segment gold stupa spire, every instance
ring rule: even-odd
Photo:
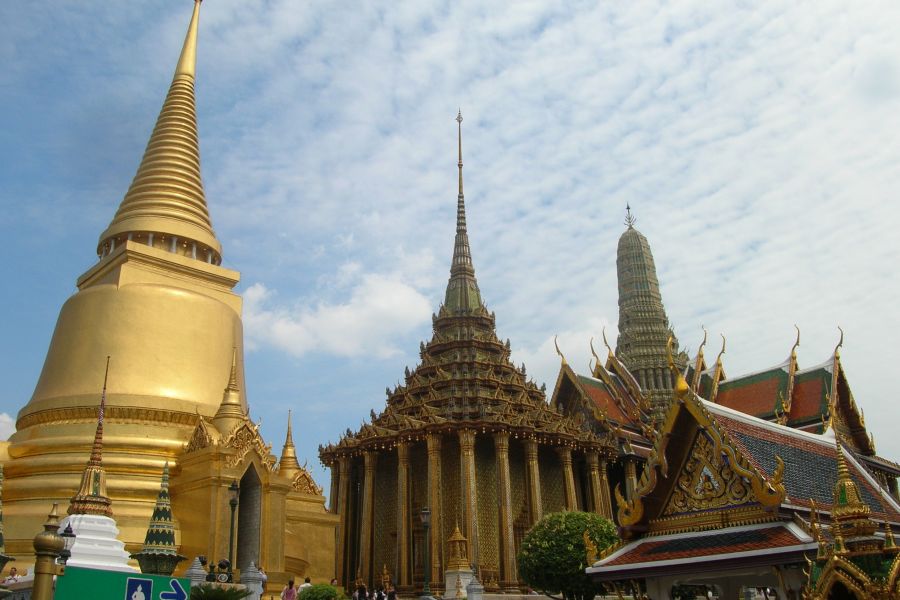
[[[223,396],[222,401],[213,419],[213,423],[222,435],[227,435],[233,431],[237,426],[244,422],[245,415],[243,407],[241,403],[240,390],[237,381],[237,347],[233,349],[229,379],[228,383],[223,392]]]
[[[278,467],[278,473],[283,476],[292,477],[301,470],[301,468],[297,459],[295,446],[292,437],[291,412],[289,408],[288,414],[287,429],[286,437]]]
[[[102,465],[103,432],[106,392],[110,357],[107,356],[103,387],[98,412],[98,419],[92,448],[89,460],[83,472],[80,487],[76,494],[72,497],[67,511],[69,515],[82,514],[90,514],[111,517],[112,513],[110,506],[111,502],[107,494],[106,485],[106,475]]]
[[[98,255],[102,256],[133,236],[144,243],[217,264],[221,263],[221,246],[213,231],[202,185],[194,87],[200,0],[195,0],[192,16],[170,88],[136,174],[109,227],[101,234],[98,246]]]

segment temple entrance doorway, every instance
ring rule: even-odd
[[[254,466],[251,464],[239,482],[240,489],[239,496],[237,536],[237,548],[236,567],[241,570],[247,568],[251,562],[258,566],[259,560],[262,488],[260,479]]]

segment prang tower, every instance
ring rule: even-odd
[[[672,397],[673,380],[667,363],[666,348],[668,339],[672,337],[675,365],[682,372],[687,364],[687,355],[678,351],[678,343],[669,322],[662,302],[656,270],[652,254],[647,238],[634,227],[636,220],[628,206],[626,214],[626,230],[619,239],[617,251],[617,267],[619,316],[616,355],[637,379],[641,388],[650,398],[654,415],[658,419],[665,411]]]

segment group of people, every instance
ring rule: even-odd
[[[281,600],[298,600],[302,591],[307,588],[312,586],[310,577],[306,577],[303,584],[295,588],[295,582],[293,578],[289,579],[288,583],[282,591],[280,596]]]
[[[353,600],[396,600],[396,591],[392,584],[388,584],[386,588],[379,587],[375,590],[369,591],[365,585],[361,585],[353,592],[352,597]]]

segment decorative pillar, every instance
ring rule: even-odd
[[[351,589],[352,575],[345,572],[346,557],[349,545],[346,540],[350,521],[349,506],[351,459],[346,456],[342,456],[338,459],[337,468],[338,474],[332,473],[332,480],[337,474],[339,482],[337,494],[336,509],[339,519],[336,531],[336,573],[339,579],[346,589]]]
[[[600,477],[599,473],[598,456],[596,451],[587,451],[585,455],[590,493],[590,504],[584,508],[589,508],[593,513],[602,514],[601,507]]]
[[[577,511],[577,506],[574,477],[572,466],[572,462],[571,449],[565,445],[556,449],[563,469],[566,510],[571,511]]]
[[[410,534],[409,473],[409,448],[407,442],[401,441],[397,443],[398,463],[397,511],[398,551],[398,559],[397,572],[399,589],[404,592],[412,589],[409,540]]]
[[[375,477],[377,454],[371,450],[365,450],[364,455],[364,475],[362,509],[362,519],[360,541],[360,560],[359,571],[363,580],[370,588],[372,584],[371,575],[371,568],[373,541],[373,519],[374,507]]]
[[[626,491],[627,493],[626,499],[630,501],[633,497],[637,485],[636,467],[635,458],[629,456],[624,459]]]
[[[540,481],[538,455],[538,446],[536,441],[532,439],[525,439],[524,443],[526,462],[527,483],[529,498],[531,524],[533,525],[542,518],[542,502],[540,488]]]
[[[461,472],[463,520],[465,535],[469,541],[468,548],[468,559],[470,564],[474,565],[477,573],[479,565],[478,518],[477,509],[476,470],[474,449],[475,437],[475,431],[467,429],[463,429],[458,432],[461,455]]]
[[[499,496],[500,504],[499,508],[500,518],[499,526],[501,563],[500,584],[503,589],[508,592],[518,592],[512,510],[509,459],[509,434],[505,431],[494,433],[495,449],[497,460]]]
[[[428,505],[432,513],[431,558],[431,574],[430,578],[436,588],[442,587],[443,575],[442,562],[443,556],[441,550],[443,541],[441,491],[441,437],[439,433],[428,433],[426,437],[428,458]]]
[[[600,493],[601,504],[600,513],[609,520],[615,522],[613,517],[612,504],[610,494],[610,488],[608,476],[608,462],[606,457],[602,457],[599,461]]]

